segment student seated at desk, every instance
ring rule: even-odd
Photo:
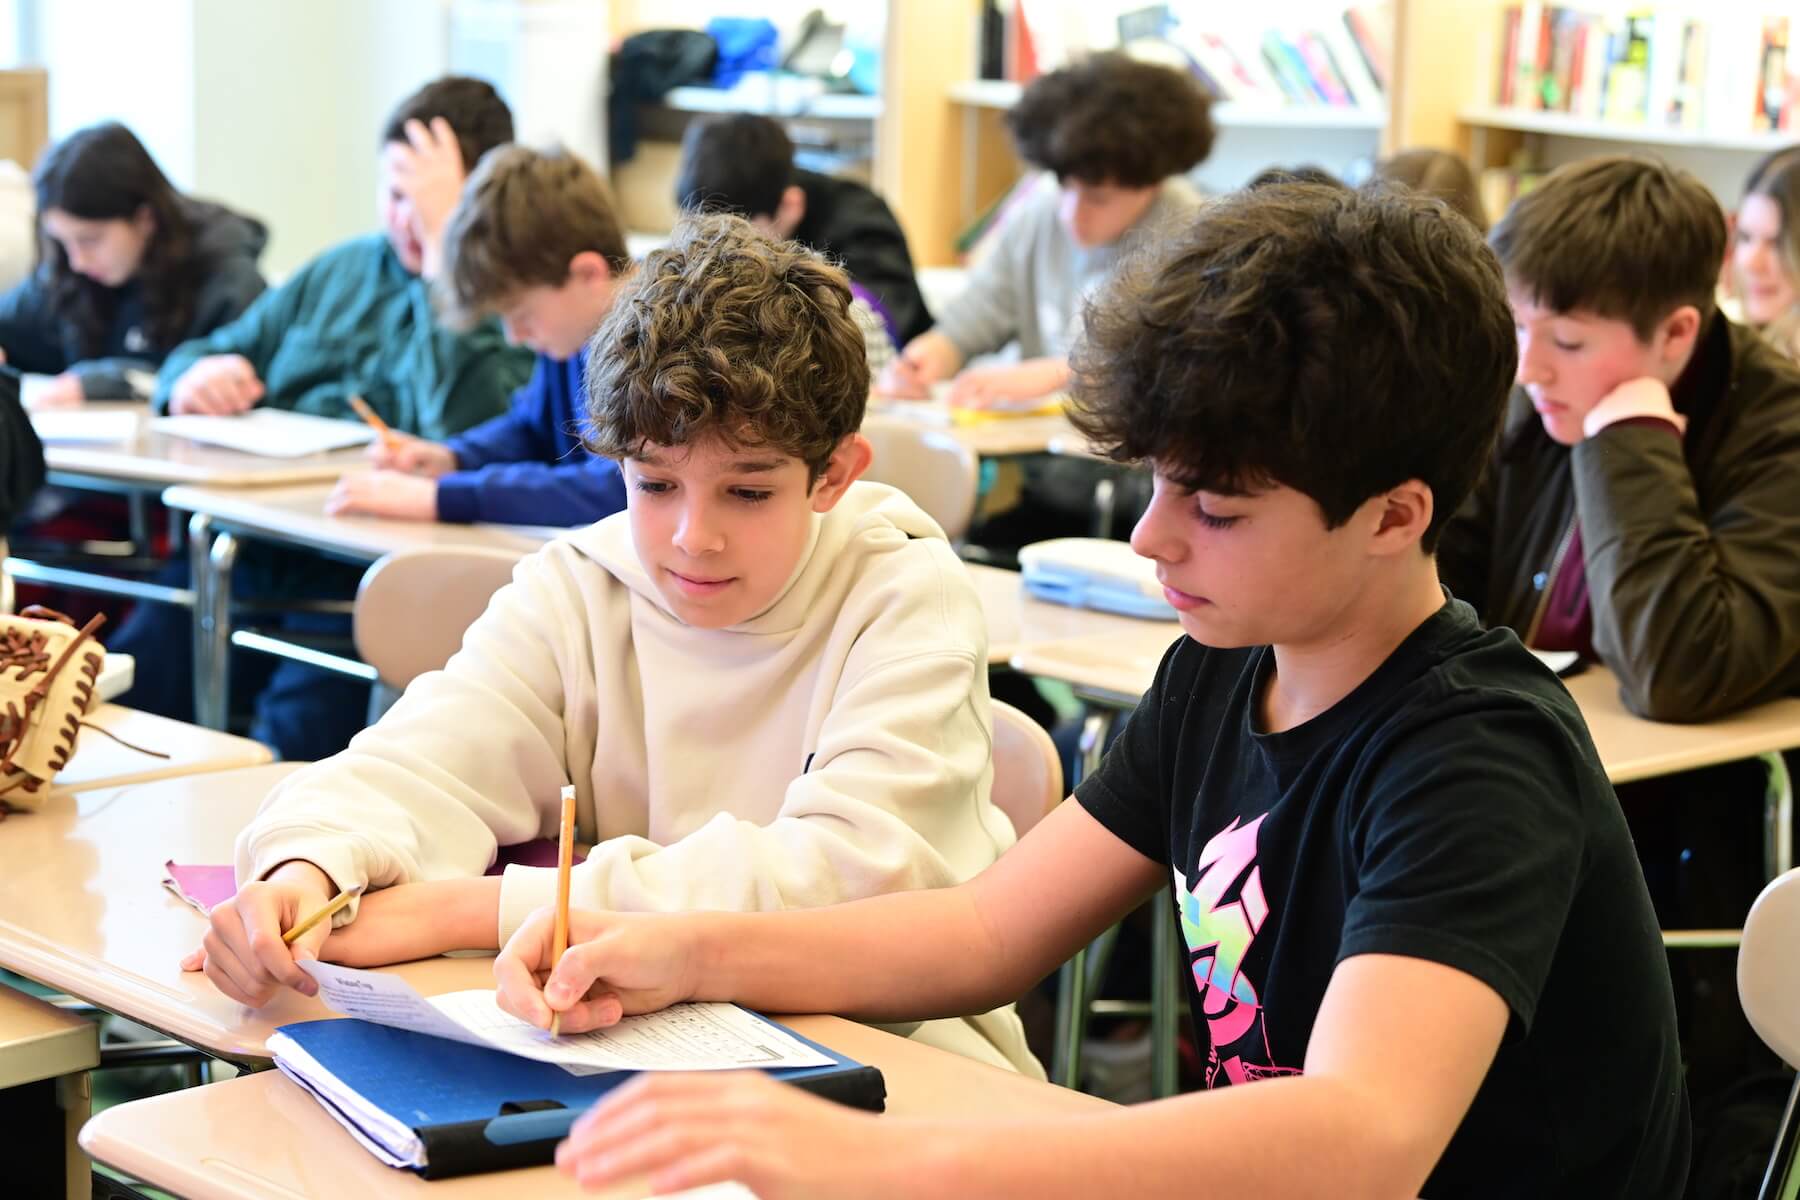
[[[586,387],[595,449],[619,461],[629,486],[628,510],[560,539],[521,563],[443,671],[425,675],[345,752],[285,780],[237,842],[237,877],[250,883],[214,912],[203,950],[190,957],[230,997],[259,1005],[282,984],[314,990],[276,935],[346,886],[379,887],[294,949],[360,965],[407,960],[462,947],[495,949],[554,891],[556,872],[510,868],[503,878],[481,878],[499,846],[555,834],[564,783],[578,789],[581,839],[599,843],[573,879],[585,906],[624,910],[803,907],[900,889],[943,887],[971,878],[1014,841],[1009,822],[992,803],[985,619],[969,576],[932,520],[896,490],[858,481],[872,454],[859,430],[869,378],[846,276],[800,246],[766,240],[740,218],[692,217],[627,280],[590,348]],[[917,1037],[987,1062],[1038,1072],[1009,1005],[972,1018],[926,1022]]]
[[[1087,296],[1131,250],[1178,225],[1198,207],[1201,198],[1182,174],[1202,162],[1210,151],[1214,134],[1207,95],[1191,77],[1173,69],[1105,52],[1034,80],[1005,118],[1020,157],[1046,174],[1031,195],[1008,215],[989,254],[970,273],[967,289],[939,313],[933,329],[911,340],[878,381],[877,392],[902,398],[925,398],[932,384],[955,377],[951,402],[971,404],[1045,396],[1062,391],[1068,382],[1068,352],[1078,336],[1081,307]],[[974,356],[994,353],[1016,341],[1022,362],[962,368]]]
[[[515,394],[508,412],[441,443],[399,434],[370,445],[377,470],[344,477],[327,503],[327,511],[419,520],[584,526],[625,507],[624,487],[616,462],[589,452],[581,441],[583,348],[607,313],[618,283],[631,268],[624,235],[606,184],[591,166],[564,150],[545,153],[514,144],[489,152],[471,175],[444,232],[438,284],[452,323],[464,327],[497,312],[508,339],[538,353],[531,380]]]
[[[739,114],[691,124],[684,138],[676,183],[676,204],[684,211],[726,211],[747,217],[761,230],[779,238],[791,238],[842,263],[856,288],[882,318],[893,344],[902,345],[928,331],[932,321],[918,284],[906,236],[883,198],[857,181],[801,169],[794,164],[795,147],[780,123],[763,115]]]
[[[983,1009],[1022,991],[1143,899],[1171,886],[1190,969],[1183,973],[1206,1091],[1085,1118],[902,1123],[838,1108],[753,1074],[645,1076],[618,1089],[575,1124],[558,1163],[590,1187],[645,1171],[658,1191],[736,1178],[760,1195],[1292,1196],[1611,1197],[1672,1200],[1683,1193],[1690,1139],[1667,968],[1629,836],[1579,713],[1561,684],[1506,631],[1488,631],[1440,586],[1432,553],[1440,529],[1481,470],[1504,408],[1516,356],[1501,271],[1470,223],[1419,197],[1298,184],[1232,195],[1097,300],[1076,366],[1077,424],[1120,458],[1154,464],[1156,493],[1132,543],[1154,561],[1187,635],[1168,650],[1153,685],[1095,776],[972,882],[800,913],[573,914],[570,950],[552,972],[547,912],[532,915],[495,962],[503,1007],[537,1025],[578,1032],[686,998],[733,1000],[776,1013],[821,1009],[876,1022]]]
[[[0,345],[7,363],[20,371],[55,377],[33,397],[34,408],[66,408],[92,400],[141,398],[128,373],[151,374],[173,348],[235,319],[265,288],[257,263],[268,237],[263,223],[218,204],[187,197],[177,192],[136,137],[125,126],[109,121],[77,131],[48,149],[33,172],[39,240],[38,268],[23,282],[0,297]]]
[[[466,332],[451,331],[436,319],[422,269],[465,176],[489,149],[513,139],[512,114],[490,84],[472,78],[448,77],[432,82],[402,101],[384,127],[380,148],[382,233],[366,235],[330,249],[298,270],[285,284],[262,295],[238,320],[173,351],[159,372],[153,403],[174,413],[236,414],[261,404],[335,418],[355,419],[347,398],[358,394],[393,428],[427,438],[447,438],[496,414],[531,372],[530,354],[507,346],[493,321]]]

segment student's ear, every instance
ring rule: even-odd
[[[1662,339],[1660,356],[1664,362],[1673,365],[1678,363],[1685,364],[1697,341],[1702,323],[1698,309],[1692,305],[1682,305],[1662,320],[1659,329]]]
[[[789,185],[783,192],[772,221],[773,229],[780,238],[789,238],[805,218],[807,206],[806,193],[799,185]]]
[[[157,225],[155,213],[148,204],[140,204],[133,214],[131,220],[134,230],[141,236],[147,238],[154,235]]]
[[[1420,480],[1412,479],[1369,501],[1379,507],[1371,544],[1372,552],[1378,555],[1391,556],[1417,547],[1423,539],[1435,513],[1435,501],[1430,487]]]
[[[589,287],[609,283],[612,272],[604,256],[594,251],[581,251],[572,257],[568,266],[568,279]]]
[[[850,487],[869,468],[873,458],[872,443],[861,433],[852,433],[842,438],[828,461],[824,474],[814,483],[811,495],[811,506],[814,511],[822,514],[830,511]]]

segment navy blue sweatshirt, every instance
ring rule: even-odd
[[[575,526],[592,523],[625,507],[624,485],[616,462],[592,454],[582,446],[578,432],[585,418],[581,356],[562,360],[539,354],[529,381],[513,395],[509,411],[447,440],[459,469],[439,478],[437,496],[440,521]]]

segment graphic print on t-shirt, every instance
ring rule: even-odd
[[[1242,969],[1249,949],[1270,915],[1257,859],[1257,834],[1267,813],[1240,827],[1238,818],[1204,845],[1196,863],[1191,888],[1178,865],[1172,870],[1180,904],[1180,924],[1211,1045],[1204,1083],[1210,1088],[1225,1083],[1239,1083],[1272,1075],[1299,1073],[1299,1068],[1276,1066],[1267,1039],[1257,987]]]

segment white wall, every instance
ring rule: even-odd
[[[193,180],[195,145],[192,106],[191,48],[193,37],[193,5],[187,0],[39,0],[34,21],[37,46],[24,49],[48,67],[49,134],[53,141],[97,120],[121,119],[131,126],[178,186],[188,186]]]

